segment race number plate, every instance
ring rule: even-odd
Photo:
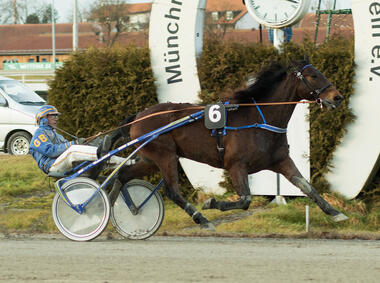
[[[217,129],[225,127],[226,123],[226,113],[224,104],[220,102],[219,102],[215,104],[210,104],[205,107],[205,127],[209,129]]]

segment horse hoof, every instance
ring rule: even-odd
[[[204,223],[200,224],[201,229],[207,230],[210,231],[215,231],[216,228],[215,227],[213,224],[214,223],[209,222]]]
[[[342,213],[340,213],[334,216],[332,216],[333,221],[335,222],[339,222],[344,221],[348,219],[348,217]]]
[[[206,200],[203,205],[202,208],[202,210],[210,209],[215,208],[215,204],[216,202],[215,198],[211,198],[207,200]]]

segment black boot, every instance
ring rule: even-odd
[[[107,154],[110,151],[111,147],[111,137],[108,135],[106,135],[103,139],[101,144],[98,148],[97,153],[98,158],[100,158]]]
[[[111,145],[111,140],[110,136],[106,135],[103,139],[100,146],[98,147],[97,151],[97,155],[98,159],[102,158],[105,155],[110,151]],[[102,171],[106,165],[106,164],[103,160],[103,162],[98,164],[93,168],[91,169],[89,178],[96,180],[99,175]]]

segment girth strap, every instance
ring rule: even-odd
[[[222,139],[225,134],[225,129],[221,128],[222,129],[216,129],[214,133],[217,141],[217,148],[219,159],[220,159],[222,168],[224,168],[224,157],[225,149],[223,146],[223,144]]]

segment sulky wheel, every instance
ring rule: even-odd
[[[80,214],[75,211],[64,201],[59,193],[55,195],[52,206],[53,219],[60,232],[66,237],[74,241],[89,241],[99,236],[106,227],[108,223],[110,215],[110,203],[107,195],[103,190],[99,190],[96,194],[87,205],[86,205],[82,214]],[[78,177],[64,183],[62,189],[67,195],[67,196],[74,205],[86,202],[96,191],[99,185],[94,180],[83,177]]]
[[[145,181],[136,179],[131,181],[124,185],[111,210],[111,219],[112,223],[119,233],[126,238],[131,239],[139,239],[137,240],[145,239],[153,235],[158,230],[162,223],[164,216],[164,203],[161,195],[158,190],[154,192],[150,199],[141,207],[136,215],[133,215],[130,210],[125,201],[123,190],[127,190],[132,200],[136,207],[139,207],[152,192],[155,189],[153,185]]]

